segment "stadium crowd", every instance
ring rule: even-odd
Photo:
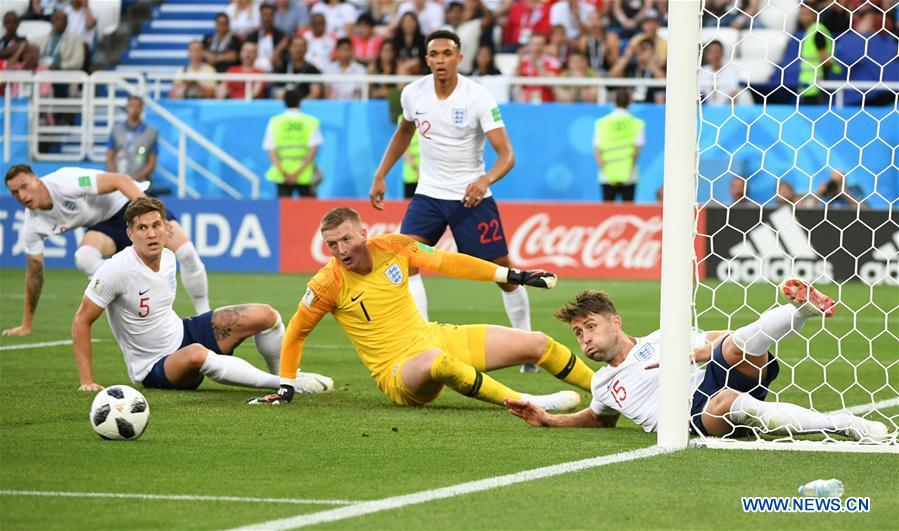
[[[449,28],[459,35],[464,58],[459,72],[475,77],[511,74],[527,77],[666,79],[668,0],[232,0],[215,18],[215,31],[188,45],[188,62],[179,72],[418,75],[426,73],[424,38],[430,31]],[[898,11],[890,0],[796,0],[795,28],[786,27],[795,37],[777,66],[799,71],[795,89],[806,92],[809,75],[818,66],[827,78],[846,77],[846,65],[854,65],[850,76],[853,81],[899,80],[899,65],[877,66],[876,49],[896,49]],[[96,21],[86,0],[32,0],[23,17],[51,19],[54,31],[34,44],[16,34],[19,17],[13,10],[4,14],[5,34],[0,42],[0,67],[13,70],[90,69],[91,49],[96,41]],[[279,98],[285,89],[299,88],[306,98],[348,99],[361,97],[361,86],[346,82],[316,85],[221,83],[179,80],[168,95],[175,98],[243,98],[248,87],[257,98]],[[749,92],[738,98],[747,74],[731,61],[736,52],[734,43],[705,39],[701,84],[707,103],[751,102]],[[703,7],[703,26],[743,30],[764,28],[761,9],[775,9],[762,0],[705,0]],[[597,102],[597,88],[523,86],[512,89],[511,100],[526,102]],[[633,93],[636,102],[663,102],[663,88],[640,87]],[[394,98],[402,87],[393,83],[371,86],[371,98]],[[820,91],[802,95],[812,101],[821,99]],[[776,85],[753,92],[774,92]]]

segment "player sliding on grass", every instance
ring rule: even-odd
[[[778,375],[778,361],[768,352],[772,345],[797,333],[809,318],[816,316],[830,317],[835,311],[834,301],[799,279],[787,279],[780,289],[792,304],[778,306],[765,312],[754,322],[735,331],[692,332],[693,351],[691,429],[694,433],[715,436],[740,435],[741,427],[748,427],[765,434],[837,433],[859,441],[871,442],[885,439],[888,435],[885,424],[844,413],[826,414],[785,402],[769,403],[764,401],[770,385]],[[641,339],[629,336],[622,329],[622,318],[605,292],[587,290],[579,294],[576,299],[555,312],[556,317],[570,325],[582,349],[589,358],[608,363],[596,373],[592,380],[593,400],[588,408],[570,415],[549,415],[540,405],[526,399],[506,400],[510,412],[534,426],[557,427],[614,427],[621,414],[643,427],[648,432],[656,430],[659,410],[659,331]],[[707,363],[703,370],[695,364]]]
[[[106,309],[110,327],[123,353],[131,380],[147,387],[171,389],[196,389],[206,375],[218,383],[269,389],[281,382],[276,374],[284,328],[279,313],[265,304],[249,304],[223,307],[182,320],[173,310],[176,291],[174,253],[164,247],[168,233],[164,205],[157,199],[139,197],[130,203],[124,214],[128,236],[133,243],[104,263],[91,279],[72,325],[72,338],[81,385],[79,390],[98,391],[104,388],[95,382],[92,372],[91,326]],[[244,360],[230,355],[250,335],[271,372],[261,371]],[[334,387],[329,378],[303,372],[295,381],[299,392],[326,392]]]
[[[319,227],[333,259],[309,281],[305,294],[288,326],[281,352],[281,386],[277,393],[247,401],[253,404],[279,404],[289,402],[294,392],[294,376],[300,363],[306,337],[329,311],[350,339],[381,390],[397,405],[424,405],[436,399],[446,385],[464,395],[499,405],[506,399],[525,399],[546,409],[561,410],[573,408],[581,401],[577,392],[565,391],[543,396],[522,395],[493,379],[483,372],[524,363],[535,363],[560,379],[588,391],[593,371],[567,348],[544,334],[491,325],[459,326],[426,322],[418,312],[407,285],[409,268],[413,266],[459,278],[550,288],[556,284],[555,274],[539,271],[517,271],[463,254],[443,252],[399,234],[389,234],[368,239],[358,214],[350,208],[336,208],[326,214]]]
[[[88,228],[74,254],[76,267],[89,276],[94,274],[108,257],[130,245],[125,229],[124,212],[128,201],[144,194],[140,186],[128,175],[74,167],[65,167],[41,178],[37,177],[28,165],[19,164],[10,167],[5,176],[5,183],[14,198],[27,209],[21,235],[27,260],[25,299],[21,325],[3,330],[2,335],[22,336],[31,333],[32,323],[44,281],[44,239],[82,227]],[[199,314],[209,310],[208,285],[205,268],[194,246],[178,223],[171,217],[167,224],[172,236],[166,241],[181,266],[181,280]]]

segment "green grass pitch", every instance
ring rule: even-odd
[[[207,380],[197,392],[143,390],[151,407],[150,425],[142,438],[133,442],[101,441],[89,427],[88,410],[94,394],[80,393],[70,345],[23,349],[2,348],[20,344],[65,340],[87,279],[76,271],[49,271],[33,333],[27,338],[0,338],[0,529],[222,529],[327,510],[338,506],[272,502],[25,496],[10,491],[179,495],[365,501],[418,492],[530,469],[652,446],[657,438],[625,420],[614,430],[546,430],[531,428],[501,409],[447,392],[428,408],[397,408],[381,394],[331,317],[310,336],[302,367],[334,377],[337,391],[329,395],[300,396],[287,408],[248,408],[242,401],[257,392],[218,385]],[[899,516],[899,458],[895,455],[689,449],[671,454],[615,464],[329,523],[321,528],[426,529],[712,528],[895,529]],[[846,305],[826,325],[808,324],[813,356],[805,358],[805,340],[796,337],[780,346],[778,356],[797,365],[776,383],[784,398],[828,410],[873,399],[893,399],[899,376],[899,326],[894,309],[899,296],[897,287],[879,287],[872,305],[867,287],[847,284],[839,294]],[[630,334],[641,335],[658,328],[659,283],[563,280],[552,292],[530,291],[534,326],[576,349],[577,345],[564,325],[553,320],[550,311],[584,287],[605,288],[614,297]],[[740,496],[794,496],[797,486],[813,479],[840,477],[849,496],[869,496],[872,511],[862,514],[748,514],[741,511]],[[499,292],[492,286],[448,279],[427,278],[432,319],[455,323],[507,323]],[[304,290],[306,276],[210,274],[213,306],[255,301],[273,304],[287,320]],[[728,286],[699,292],[699,308],[707,308],[712,296],[719,311],[704,312],[700,325],[707,329],[744,324],[773,300],[770,285],[744,290]],[[104,318],[95,327],[94,375],[101,384],[129,383],[124,365]],[[3,268],[0,272],[0,327],[17,325],[21,310],[24,271]],[[547,374],[525,375],[511,368],[494,375],[524,392],[542,393],[566,388]],[[248,341],[237,353],[262,368],[262,360]],[[191,306],[182,291],[175,309],[187,315]],[[896,419],[899,407],[882,412]],[[819,385],[825,372],[832,387]]]

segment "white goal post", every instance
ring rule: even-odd
[[[696,134],[698,91],[700,0],[685,0],[669,3],[668,83],[666,91],[663,222],[660,317],[661,350],[660,401],[658,428],[658,445],[668,448],[685,448],[688,441],[689,391],[689,360],[683,353],[690,352],[690,339],[692,295],[693,226],[696,183]]]
[[[704,0],[669,1],[662,242],[659,446],[899,453],[899,290],[899,169],[895,148],[899,142],[899,72],[895,63],[899,4],[867,1],[851,11],[834,0],[788,0],[732,1],[728,13],[707,11]],[[799,434],[789,428],[773,434],[734,425],[742,437],[718,438],[689,435],[692,372],[690,328],[736,330],[785,301],[776,288],[788,276],[815,283],[836,301],[834,317],[810,319],[794,337],[773,344],[770,351],[779,364],[780,374],[766,389],[766,402],[795,404],[835,418],[848,413],[884,424],[893,436],[883,441],[853,441],[838,429]],[[757,4],[758,12],[743,11]],[[724,55],[719,63],[712,52]]]

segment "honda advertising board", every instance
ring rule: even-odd
[[[165,202],[193,241],[207,269],[213,271],[277,271],[279,260],[278,242],[280,236],[278,206],[277,200],[249,201],[217,200],[178,200],[172,199]],[[4,267],[25,267],[24,242],[20,234],[26,209],[10,197],[0,197],[0,263]],[[79,228],[45,238],[45,267],[53,269],[74,268],[74,252],[86,229]]]
[[[825,209],[797,209],[794,214],[790,205],[774,209],[765,209],[760,213],[758,208],[706,208],[706,219],[709,248],[706,260],[708,274],[719,279],[748,283],[762,278],[777,283],[791,275],[828,281],[860,280],[868,284],[899,285],[899,213],[883,210]]]
[[[511,261],[515,267],[552,270],[563,277],[603,278],[659,279],[661,263],[661,208],[656,205],[533,203],[507,202],[499,205]],[[282,204],[281,270],[285,272],[314,272],[328,261],[330,256],[318,229],[319,222],[327,211],[338,206],[349,206],[359,210],[370,236],[399,231],[406,204],[402,201],[387,201],[383,211],[374,210],[367,201],[339,201],[283,200]],[[455,251],[455,245],[450,234],[446,233],[437,245],[441,249]],[[502,237],[485,223],[483,238]]]

